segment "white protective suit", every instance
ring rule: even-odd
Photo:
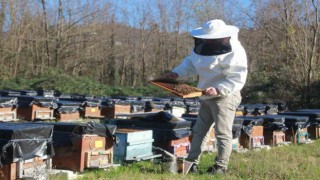
[[[223,169],[223,171],[227,170],[228,163],[232,150],[232,127],[236,109],[239,105],[241,101],[241,96],[240,91],[244,86],[247,76],[247,60],[246,53],[238,39],[237,33],[232,35],[230,41],[231,47],[231,51],[224,54],[208,56],[196,54],[194,49],[192,53],[184,59],[181,64],[174,68],[172,71],[178,74],[180,78],[186,78],[192,76],[199,75],[198,88],[204,90],[207,88],[212,87],[219,90],[219,94],[215,96],[201,96],[200,98],[202,99],[197,121],[193,128],[193,137],[190,151],[186,160],[197,164],[209,138],[208,133],[211,128],[214,128],[216,140],[217,140],[217,150],[218,152],[214,162],[214,167],[218,167]],[[212,171],[212,169],[208,169],[208,173]]]
[[[237,34],[231,37],[230,42],[232,49],[233,50],[229,53],[213,56],[205,56],[199,55],[192,51],[191,54],[184,59],[181,64],[174,68],[173,71],[179,75],[179,78],[186,78],[192,76],[199,75],[198,89],[199,88],[204,90],[209,87],[217,88],[220,92],[219,96],[226,96],[242,89],[245,83],[247,76],[247,60],[246,53],[240,42],[239,42]],[[201,99],[207,99],[215,96],[202,96]]]

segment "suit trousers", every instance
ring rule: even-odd
[[[214,164],[227,170],[227,167],[232,150],[232,126],[234,121],[236,109],[239,105],[241,101],[241,96],[240,92],[236,92],[225,97],[216,97],[208,99],[202,100],[201,103],[197,121],[193,128],[193,132],[191,146],[188,156],[186,159],[188,161],[199,163],[200,157],[205,148],[206,144],[210,138],[208,133],[211,128],[214,128],[216,140],[217,140],[217,155]]]

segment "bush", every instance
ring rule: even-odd
[[[138,87],[126,87],[110,86],[102,84],[88,77],[83,77],[71,76],[64,73],[58,70],[49,70],[37,77],[33,78],[27,78],[23,77],[8,79],[2,79],[0,82],[0,89],[5,90],[53,90],[65,94],[82,94],[100,96],[161,96],[165,96],[169,94],[160,89],[151,85],[147,85]]]

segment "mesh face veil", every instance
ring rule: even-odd
[[[194,44],[195,42],[194,52],[199,55],[207,56],[211,56],[224,54],[232,51],[232,48],[230,42],[230,37],[223,38],[217,39],[202,39],[194,37]]]

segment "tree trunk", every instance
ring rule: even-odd
[[[46,5],[46,1],[45,0],[41,0],[43,10],[44,22],[45,38],[46,39],[45,42],[46,50],[47,60],[47,64],[50,68],[51,66],[50,54],[49,45],[49,39],[50,37],[48,28],[47,17]]]

